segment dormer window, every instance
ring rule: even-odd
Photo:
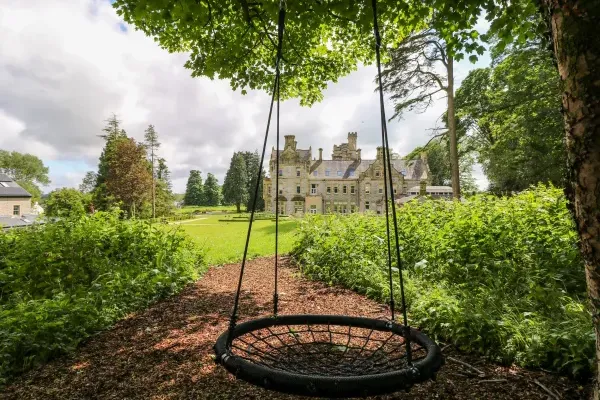
[[[375,177],[380,177],[380,172],[381,171],[377,170],[375,172]]]
[[[338,170],[337,172],[337,176],[343,176],[343,175],[342,171]]]

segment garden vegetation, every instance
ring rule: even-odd
[[[58,355],[72,350],[85,338],[109,326],[127,314],[141,308],[158,299],[177,292],[189,282],[197,278],[203,267],[203,256],[199,249],[181,230],[167,229],[138,220],[123,221],[118,210],[113,212],[100,212],[75,219],[64,219],[54,222],[0,233],[0,386],[10,377]]]
[[[405,282],[410,324],[462,349],[482,353],[497,361],[531,367],[541,367],[576,376],[587,376],[593,367],[595,337],[586,301],[584,267],[578,248],[578,238],[561,189],[539,186],[511,197],[475,196],[464,202],[427,200],[410,202],[397,212],[402,262],[405,272]],[[348,287],[381,301],[389,301],[385,218],[356,214],[344,217],[314,216],[304,221],[299,229],[299,238],[292,253],[307,277]],[[398,268],[394,267],[396,304],[399,308]]]

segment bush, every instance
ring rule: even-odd
[[[51,217],[79,217],[85,214],[91,201],[91,196],[84,194],[77,190],[72,188],[62,188],[51,191],[45,202],[45,215]]]
[[[192,242],[180,231],[160,229],[145,222],[120,220],[118,213],[99,213],[77,219],[67,219],[23,229],[13,230],[0,234],[0,384],[10,376],[24,371],[57,355],[73,350],[82,339],[109,326],[123,316],[160,298],[177,292],[201,272],[202,256]]]
[[[590,372],[594,355],[594,337],[590,314],[586,306],[584,268],[577,246],[577,237],[561,190],[540,186],[508,198],[480,195],[463,202],[439,201],[411,202],[397,212],[402,260],[405,270],[405,285],[411,324],[422,328],[432,335],[453,343],[465,350],[483,353],[498,361],[532,367],[542,367],[579,376]],[[341,284],[381,301],[389,300],[385,219],[363,215],[352,215],[347,217],[314,217],[306,219],[300,227],[300,238],[292,252],[307,276],[334,284]],[[398,274],[395,273],[395,302],[399,305]]]

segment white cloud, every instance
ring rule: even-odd
[[[182,191],[190,169],[212,172],[222,181],[233,150],[261,150],[270,96],[263,92],[252,92],[246,96],[231,90],[227,82],[190,78],[190,72],[182,67],[187,56],[180,54],[169,54],[131,26],[121,30],[121,22],[107,0],[28,0],[5,3],[0,12],[0,142],[0,148],[34,153],[51,164],[52,187],[67,185],[76,186],[87,169],[94,169],[104,141],[97,137],[111,112],[117,113],[129,135],[141,139],[147,124],[154,124],[162,142],[161,153],[173,172],[175,190]],[[295,99],[282,103],[281,134],[295,134],[299,147],[313,146],[313,156],[321,146],[326,156],[330,154],[333,144],[344,141],[348,131],[358,131],[364,157],[373,157],[380,138],[378,95],[373,92],[374,67],[364,67],[327,89],[323,103],[303,109]],[[403,120],[389,123],[390,145],[403,154],[429,139],[427,129],[433,127],[445,104],[441,101],[425,114],[408,116]],[[456,73],[465,74],[469,67],[460,63]],[[273,124],[268,152],[275,143]],[[388,104],[386,113],[391,116],[392,108]]]

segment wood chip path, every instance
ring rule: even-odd
[[[0,395],[0,399],[211,399],[300,399],[296,396],[289,396],[263,390],[234,379],[221,368],[214,364],[212,347],[218,335],[226,329],[240,264],[230,264],[210,269],[202,279],[186,288],[182,293],[160,302],[117,323],[113,328],[87,340],[74,355],[58,359],[20,377]],[[589,387],[549,373],[499,366],[476,356],[460,354],[449,347],[443,351],[449,357],[436,382],[430,382],[414,387],[412,392],[376,397],[382,399],[582,399],[589,397]],[[298,276],[298,271],[284,259],[280,275],[280,308],[283,314],[305,313],[344,314],[374,317],[389,317],[387,308],[348,290],[328,287],[320,283],[306,280]],[[273,258],[261,258],[248,262],[239,314],[245,319],[269,314],[272,310]],[[483,378],[472,367],[486,374]]]

